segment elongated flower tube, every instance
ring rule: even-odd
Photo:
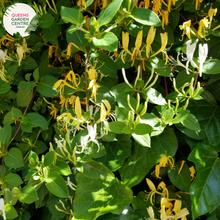
[[[3,219],[6,220],[5,207],[4,203],[4,199],[2,197],[0,200],[0,209],[2,212]]]
[[[123,63],[125,63],[124,58],[123,59],[124,52],[126,52],[130,54],[131,55],[132,55],[128,48],[129,44],[129,36],[128,32],[124,33],[126,32],[122,31],[122,41],[123,51],[121,53],[121,58]]]
[[[79,131],[79,123],[80,125],[79,120],[81,117],[82,119],[82,114],[81,116],[82,112],[81,105],[79,97],[77,95],[75,102],[75,113],[77,116],[77,128]]]
[[[190,74],[188,69],[189,63],[190,62],[194,65],[196,66],[195,62],[193,61],[193,57],[197,43],[198,42],[193,42],[195,43],[191,44],[191,40],[189,41],[187,41],[186,51],[187,59],[186,66],[186,70],[187,74]]]
[[[198,32],[197,33],[199,37],[204,38],[205,38],[205,28],[208,28],[210,23],[205,17],[204,19],[200,20],[199,25]]]
[[[200,4],[203,0],[196,0],[195,10],[196,9],[197,10]]]
[[[183,32],[182,37],[186,34],[189,39],[191,39],[191,32],[193,35],[197,35],[195,33],[191,28],[191,20],[188,21],[183,23],[183,24],[180,29],[184,31]]]
[[[153,4],[152,11],[155,12],[158,16],[159,11],[160,12],[162,5],[161,0],[153,0]]]
[[[208,16],[210,21],[209,25],[209,29],[211,27],[211,23],[214,15],[215,16],[216,16],[217,10],[217,8],[213,9],[214,8],[210,8],[208,12]]]
[[[7,56],[3,50],[0,50],[0,61],[6,62],[4,61],[8,60],[12,61],[14,59],[12,59],[8,56]]]
[[[151,57],[156,55],[161,52],[165,49],[168,41],[168,36],[167,32],[163,32],[165,33],[160,33],[161,39],[161,47],[157,52],[152,55],[151,56]]]
[[[154,216],[154,211],[152,207],[151,206],[147,208],[147,211],[149,216],[151,220],[157,220]]]
[[[155,29],[152,25],[151,28],[149,30],[146,41],[147,45],[146,46],[146,54],[147,58],[149,58],[149,54],[151,49],[151,45],[153,42],[155,37],[156,31],[156,27]]]
[[[160,16],[162,16],[162,27],[164,30],[164,25],[168,25],[169,21],[168,17],[169,19],[169,11],[165,10],[161,10]]]
[[[199,44],[199,56],[198,60],[199,64],[199,74],[201,78],[202,74],[202,71],[203,65],[207,57],[208,53],[208,44],[203,44],[205,45]]]
[[[143,30],[139,31],[138,35],[137,35],[135,43],[135,47],[132,54],[132,66],[133,66],[135,59],[136,56],[139,52],[140,48],[142,44],[143,32]]]

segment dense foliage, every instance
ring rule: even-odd
[[[220,6],[220,1],[186,0],[71,0],[27,0],[20,1],[31,5],[37,13],[27,30],[33,33],[28,37],[19,39],[19,33],[12,37],[7,34],[2,24],[0,24],[0,153],[2,163],[0,167],[0,183],[1,187],[0,212],[3,219],[10,219],[93,220],[186,219],[204,219],[215,220],[220,219],[220,164],[219,160],[220,140],[219,88],[220,84],[220,54],[218,46],[220,42],[220,14],[217,10]],[[0,15],[2,19],[4,11],[12,2],[3,0],[0,3]]]

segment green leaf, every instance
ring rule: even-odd
[[[93,37],[93,43],[96,47],[112,52],[116,51],[118,46],[118,39],[115,34],[111,32],[106,32],[108,33],[104,33],[99,37]]]
[[[62,161],[57,161],[55,167],[52,168],[58,173],[62,175],[67,176],[71,174],[72,174],[72,173],[69,166],[66,162]]]
[[[51,41],[49,42],[56,40],[59,35],[60,31],[60,28],[56,22],[54,22],[50,27],[46,28],[43,29],[43,36],[45,39],[43,40],[47,41]]]
[[[100,27],[109,23],[113,18],[116,14],[121,5],[121,4],[123,0],[115,0],[108,5],[107,6],[104,10],[102,10],[98,17],[97,22],[99,24],[99,28]]]
[[[30,186],[25,186],[23,189],[22,187],[21,194],[19,194],[18,198],[20,202],[28,204],[30,204],[38,200],[38,196],[36,191],[34,187]]]
[[[189,113],[185,120],[184,120],[180,123],[187,128],[193,130],[200,130],[200,126],[198,121],[196,117],[192,114]]]
[[[47,13],[45,14],[44,14],[40,17],[39,26],[42,28],[49,28],[53,23],[55,19],[54,18],[51,14]]]
[[[206,74],[216,74],[220,73],[220,60],[214,59],[210,60],[209,61],[204,63],[203,65],[202,72]]]
[[[125,108],[116,106],[115,109],[115,115],[118,121],[120,121],[124,122],[128,121],[128,118],[129,110]]]
[[[132,133],[132,136],[137,143],[145,147],[151,147],[151,139],[149,134],[139,135],[138,135],[134,133]]]
[[[62,5],[61,10],[61,16],[62,20],[66,22],[66,23],[70,23],[69,22],[73,24],[78,26],[82,25],[83,21],[84,23],[83,16],[80,10],[74,8],[64,7]]]
[[[109,212],[116,214],[120,214],[123,210],[125,206],[130,204],[132,200],[132,193],[131,189],[126,186],[117,179],[109,169],[100,163],[93,161],[83,164],[83,173],[80,172],[76,174],[77,188],[75,196],[73,205],[74,209],[74,218],[77,220],[82,219],[91,220],[95,219],[99,216]],[[84,192],[86,188],[86,193]]]
[[[122,133],[123,128],[127,125],[123,122],[119,121],[115,121],[108,123],[109,129],[113,132],[117,134],[122,134],[123,132]]]
[[[151,87],[151,88],[148,89],[144,91],[141,92],[143,93],[141,93],[145,100],[146,99],[148,98],[151,103],[159,105],[163,105],[167,103],[165,98],[163,97],[161,93],[160,93],[155,89]]]
[[[219,140],[220,132],[220,125],[219,120],[220,122],[220,116],[219,111],[220,113],[220,108],[216,105],[211,104],[205,101],[201,100],[202,101],[191,101],[189,106],[188,108],[192,114],[196,117],[199,122],[201,129],[206,135],[209,142],[216,146],[220,144],[220,138]],[[218,151],[220,151],[220,148],[218,148]]]
[[[46,184],[47,189],[53,194],[60,198],[68,198],[69,196],[68,188],[65,181],[60,174],[56,173],[57,172],[52,171],[49,176],[46,180],[47,183]]]
[[[121,135],[117,135],[117,141],[107,142],[108,143],[103,143],[105,147],[106,153],[103,157],[97,159],[97,161],[102,163],[107,166],[107,167],[113,171],[115,171],[119,169],[123,164],[126,158],[130,156],[131,154],[131,141],[128,135],[123,134]]]
[[[173,185],[183,191],[188,192],[189,192],[189,188],[191,184],[191,182],[190,171],[188,166],[185,162],[182,169],[180,173],[178,173],[180,169],[182,162],[183,161],[180,161],[176,163],[174,168],[169,168],[168,171],[168,175],[170,180]]]
[[[143,8],[137,8],[132,11],[131,15],[134,19],[136,21],[142,24],[150,26],[154,26],[157,27],[162,25],[162,23],[159,18],[152,10]]]
[[[53,88],[54,84],[58,81],[57,78],[56,78],[52,76],[46,75],[41,78],[40,83],[37,87],[37,91],[42,95],[48,97],[57,97],[58,95],[58,94]]]
[[[82,49],[86,50],[85,49],[88,44],[88,40],[84,38],[85,33],[79,30],[72,30],[71,27],[67,30],[66,35],[66,37],[68,44],[72,42],[74,42],[75,45],[81,49]],[[77,52],[78,50],[79,49],[74,46],[72,46],[71,51],[73,53]]]
[[[6,185],[6,188],[13,189],[11,188],[16,187],[22,184],[23,183],[22,180],[19,175],[12,173],[10,173],[6,175],[4,181]]]
[[[146,124],[142,124],[140,123],[136,125],[134,130],[132,131],[136,134],[139,135],[143,135],[151,132],[153,129],[150,125]]]
[[[220,196],[219,192],[220,190],[220,161],[218,155],[218,153],[209,146],[203,144],[199,144],[193,151],[187,159],[195,163],[197,172],[197,175],[190,188],[190,194],[192,201],[192,214],[194,219],[208,212],[212,212],[220,203]]]
[[[178,114],[172,121],[173,124],[176,124],[182,122],[184,120],[185,120],[189,113],[187,110],[181,110]]]
[[[167,127],[164,131],[163,133],[158,136],[154,137],[151,138],[151,148],[145,147],[142,146],[136,143],[135,142],[131,157],[127,158],[125,162],[119,171],[123,182],[130,187],[132,187],[136,185],[141,182],[155,164],[157,164],[162,156],[163,155],[165,155],[165,151],[169,156],[174,156],[178,146],[178,143],[174,132],[171,128]]]
[[[145,62],[147,67],[151,70],[153,66],[155,73],[156,73],[161,76],[170,77],[174,76],[173,75],[171,70],[169,66],[167,65],[165,65],[165,61],[162,60],[155,56],[155,57],[149,59]]]
[[[5,148],[8,144],[11,138],[12,132],[12,127],[9,125],[8,125],[4,126],[4,127],[0,129],[0,137],[1,149],[2,147],[1,151],[4,151]]]
[[[18,108],[12,107],[11,111],[13,116],[13,117],[18,118],[22,117],[22,113]]]
[[[166,123],[167,124],[171,122],[174,116],[174,110],[172,109],[168,109],[164,111],[163,111],[161,115],[162,117],[162,121]]]
[[[23,157],[21,152],[20,149],[16,148],[11,148],[8,152],[5,157],[5,160],[4,161],[7,166],[11,168],[18,168],[24,166]]]
[[[0,94],[4,94],[8,92],[9,91],[11,87],[8,83],[2,82],[0,84]]]
[[[8,102],[4,101],[5,100],[0,100],[0,111],[2,111],[9,110],[10,106],[9,106]]]
[[[6,219],[15,219],[18,215],[16,209],[10,204],[5,204],[5,208],[4,211],[5,209]]]
[[[46,153],[44,157],[44,166],[50,166],[53,162],[55,158],[55,152],[54,151],[50,151]]]
[[[29,71],[35,69],[37,66],[37,62],[31,57],[26,57],[22,62],[22,66],[23,70]]]
[[[33,94],[33,87],[29,89],[28,89],[24,86],[23,86],[19,88],[17,94],[17,105],[21,107],[26,107],[28,104]]]
[[[23,122],[21,128],[24,131],[28,132],[32,132],[32,128],[35,127],[41,127],[43,131],[48,129],[48,124],[45,118],[41,115],[37,113],[29,113],[24,117]]]

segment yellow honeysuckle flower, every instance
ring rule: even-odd
[[[88,15],[84,16],[83,18],[85,21],[84,26],[89,30],[90,30],[90,26],[88,20],[89,16],[88,18]]]
[[[71,70],[70,70],[65,79],[66,81],[67,79],[75,84],[76,88],[79,86],[80,82],[80,76],[77,74],[76,74]],[[77,84],[76,79],[76,75],[78,78],[79,82]]]
[[[102,0],[102,9],[106,8],[108,1],[106,0]]]
[[[135,49],[137,52],[137,54],[142,44],[143,32],[143,30],[139,31],[139,32],[136,39],[135,44]]]
[[[110,103],[106,100],[102,100],[100,114],[100,119],[96,122],[97,124],[101,122],[104,122],[104,124],[106,128],[106,134],[108,134],[108,125],[107,127],[108,123],[107,120],[108,118],[106,117],[110,115],[111,107]]]
[[[182,201],[180,200],[175,200],[173,211],[175,212],[175,219],[181,219],[179,218],[183,219],[187,214],[188,216],[189,212],[187,209],[188,208],[181,209],[182,203]]]
[[[90,68],[92,69],[89,69],[88,73],[90,81],[91,80],[97,79],[98,75],[98,74],[95,68]]]
[[[170,213],[173,207],[173,204],[171,202],[174,200],[172,199],[166,198],[162,198],[161,201],[161,210],[165,208],[169,209],[169,211]]]
[[[68,128],[69,127],[67,127],[70,120],[75,120],[75,118],[70,114],[72,113],[64,113],[57,117],[58,120],[60,120],[67,117],[67,119],[65,119],[66,123],[65,124],[66,130],[69,134]]]
[[[147,208],[147,211],[149,216],[151,220],[157,220],[154,216],[154,211],[152,207],[151,206]]]
[[[217,10],[217,8],[213,9],[214,8],[210,8],[208,12],[208,16],[210,20],[209,29],[211,27],[211,23],[214,15],[215,16],[216,16]]]
[[[86,5],[85,0],[78,0],[77,5],[81,7],[85,7]]]
[[[205,28],[208,28],[210,23],[208,20],[208,19],[205,18],[201,20],[200,19],[198,31],[197,33],[199,37],[204,38],[205,36]]]
[[[162,15],[162,27],[164,30],[164,25],[168,25],[169,21],[168,19],[169,15],[169,13],[166,9],[166,12],[165,10],[161,10],[160,15],[161,17]]]
[[[62,106],[61,107],[65,106],[65,109],[68,110],[68,104],[69,98],[64,98],[61,94],[60,98],[60,102],[58,103]]]
[[[56,119],[58,110],[53,104],[52,106],[48,106],[48,108],[52,110],[50,113],[50,116],[51,114],[54,118],[54,121]]]
[[[20,67],[20,62],[21,62],[24,57],[25,59],[26,53],[26,52],[30,53],[31,51],[31,49],[27,48],[27,45],[26,40],[27,39],[23,38],[23,44],[21,45],[18,43],[16,44],[17,46],[18,62],[18,63]]]
[[[153,42],[155,37],[156,31],[156,27],[155,29],[152,25],[151,28],[150,28],[147,36],[146,43],[147,44],[146,47],[146,54],[147,58],[149,58],[149,54],[151,49],[151,45]]]
[[[189,169],[190,171],[191,181],[193,181],[195,177],[196,171],[194,167],[195,166],[191,166]]]
[[[195,10],[196,9],[197,10],[200,4],[203,0],[196,0]]]
[[[138,35],[137,35],[135,43],[135,47],[132,54],[132,66],[133,66],[135,59],[136,56],[139,52],[140,48],[142,44],[143,32],[143,30],[139,31]]]
[[[157,191],[155,185],[154,184],[150,179],[146,178],[146,181],[151,191],[148,196],[148,199],[150,196],[150,201],[153,206],[153,203],[152,198],[154,194],[158,194],[164,196],[162,197],[166,197],[166,195]]]
[[[71,95],[70,99],[69,97],[69,102],[72,106],[72,108],[74,108],[76,97],[75,95]]]
[[[172,169],[174,166],[174,159],[170,156],[163,155],[160,160],[159,164],[157,166],[156,164],[155,171],[155,176],[158,178],[162,178],[160,177],[159,176],[160,172],[160,168],[163,167],[165,167],[169,165]]]
[[[82,118],[82,112],[80,100],[78,96],[77,95],[75,102],[75,113],[77,116],[77,128],[79,131],[79,119]]]
[[[166,47],[168,40],[168,36],[167,32],[163,32],[165,33],[160,33],[161,39],[161,47],[157,52],[150,56],[151,57],[152,57],[156,55],[161,52],[163,52],[163,51]]]
[[[97,84],[96,79],[94,79],[90,81],[88,89],[92,89],[92,92],[91,97],[94,97],[94,101],[96,102],[96,99],[97,89],[101,87]]]
[[[152,11],[154,12],[158,15],[161,9],[162,5],[161,0],[153,0],[153,4]]]
[[[72,50],[72,46],[76,47],[78,50],[81,50],[77,45],[71,42],[71,43],[68,44],[67,51],[67,57],[69,58],[71,55]]]
[[[130,54],[131,55],[132,55],[128,48],[129,44],[129,36],[128,32],[124,33],[126,32],[122,31],[122,43],[123,49],[121,53],[121,58],[123,63],[125,63],[124,58],[123,59],[124,52],[126,52]]]
[[[192,35],[197,35],[195,33],[191,28],[191,20],[188,21],[183,23],[183,24],[180,29],[184,31],[183,32],[182,37],[186,34],[189,39],[191,39],[191,37],[190,33],[194,34]]]

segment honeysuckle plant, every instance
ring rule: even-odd
[[[2,162],[0,166],[0,216],[4,219],[44,219],[61,220],[146,219],[150,220],[181,219],[220,219],[220,205],[219,133],[220,129],[219,103],[220,69],[220,56],[218,51],[219,35],[219,11],[220,5],[219,1],[187,0],[51,0],[21,1],[30,5],[36,10],[38,18],[37,29],[25,38],[16,38],[7,34],[1,21],[0,24],[0,155]],[[0,1],[0,17],[2,18],[4,11],[13,1]],[[32,30],[37,25],[34,19],[27,29]]]

